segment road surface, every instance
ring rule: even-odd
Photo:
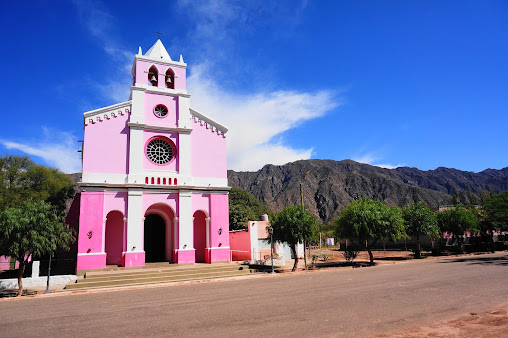
[[[508,287],[508,253],[504,253],[382,265],[375,267],[290,274],[289,273],[226,281],[142,288],[127,290],[64,295],[29,297],[0,300],[0,337],[24,336],[148,336],[262,336],[370,336],[434,323],[456,317],[488,310],[507,301]]]

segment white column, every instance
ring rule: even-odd
[[[206,248],[210,248],[210,221],[211,219],[212,218],[208,217],[204,220],[206,220]]]
[[[192,206],[192,191],[183,191],[181,190],[179,194],[179,237],[178,249],[182,250],[186,250],[193,249],[193,239]]]
[[[122,247],[122,251],[125,252],[126,252],[127,246],[126,248],[127,228],[127,220],[128,220],[125,216],[123,219],[123,234]]]
[[[143,172],[142,166],[144,153],[143,130],[139,129],[130,128],[129,147],[129,170],[128,183],[144,183],[143,178],[139,175]],[[130,121],[134,123],[144,123],[145,121],[144,103],[145,99],[145,91],[136,87],[132,87],[131,90],[132,99]]]
[[[179,112],[178,113],[179,118],[178,123],[178,127],[183,128],[190,128],[191,124],[190,123],[190,95],[188,94],[179,94],[178,99]]]
[[[105,245],[106,229],[107,217],[103,219],[102,234],[102,248],[101,252],[106,252],[105,249]]]
[[[178,137],[179,137],[179,174],[183,177],[185,181],[191,179],[191,141],[190,134],[186,133],[180,133]],[[178,127],[183,128],[191,128],[190,113],[190,95],[185,95],[181,94],[178,98],[179,116]],[[186,184],[193,184],[190,181]],[[179,183],[183,185],[183,182]]]
[[[129,183],[134,183],[133,178],[136,174],[140,174],[143,170],[142,166],[144,153],[143,134],[143,130],[131,128],[130,130],[129,159]],[[145,183],[143,182],[135,182],[138,183]]]
[[[130,188],[128,194],[128,220],[129,220],[127,228],[127,241],[126,252],[138,252],[144,250],[143,243],[144,221],[144,216],[142,208],[142,189]]]

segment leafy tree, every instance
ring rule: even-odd
[[[18,206],[6,209],[0,213],[0,256],[9,256],[14,258],[19,262],[18,281],[19,288],[18,295],[22,294],[22,277],[26,267],[31,257],[39,257],[46,254],[53,254],[59,248],[69,251],[69,245],[75,240],[73,231],[69,226],[65,224],[63,214],[57,210],[57,208],[41,200],[30,200]]]
[[[65,208],[66,201],[74,196],[74,182],[65,174],[56,169],[36,164],[27,157],[21,156],[8,155],[0,158],[0,211],[10,207],[19,206],[25,201],[31,198],[36,199],[41,199],[50,203],[63,211]]]
[[[465,232],[474,232],[479,231],[479,218],[478,213],[475,209],[467,208],[460,205],[437,212],[437,215],[438,224],[441,230],[441,231],[451,233],[457,241],[457,249],[459,253],[463,253],[463,241]]]
[[[311,239],[318,225],[318,220],[309,212],[305,210],[303,206],[290,206],[285,208],[281,211],[276,213],[272,216],[271,225],[273,229],[273,241],[285,242],[289,245],[295,260],[292,271],[296,270],[298,263],[298,256],[296,250],[296,246],[300,243]]]
[[[389,238],[395,240],[406,237],[404,222],[401,210],[395,206],[390,206],[385,203],[363,198],[353,202],[342,211],[339,217],[335,219],[338,237],[345,238],[353,241],[357,241],[363,246],[365,242],[365,247],[369,254],[371,265],[375,261],[371,250],[379,240],[385,240]]]
[[[502,230],[508,230],[508,191],[504,192],[485,199],[483,209],[485,221],[491,225],[491,229]]]
[[[439,233],[439,228],[437,224],[437,219],[434,211],[433,211],[427,206],[421,202],[420,202],[404,207],[402,211],[406,227],[406,233],[416,237],[417,245],[415,254],[415,258],[421,258],[421,249],[420,236],[427,235],[433,237],[437,236]]]
[[[247,228],[247,222],[250,220],[260,220],[262,214],[269,214],[271,211],[250,193],[239,188],[233,187],[229,193],[229,221],[231,230],[238,230]]]

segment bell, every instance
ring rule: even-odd
[[[151,79],[150,77],[150,82],[157,82],[157,77],[155,75],[152,75]]]
[[[166,79],[166,83],[172,83],[171,77],[167,77]]]

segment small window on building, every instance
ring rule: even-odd
[[[174,89],[174,80],[175,76],[174,72],[170,67],[166,72],[165,80],[166,86],[167,88]]]
[[[155,66],[151,66],[148,73],[148,80],[151,85],[157,87],[158,85],[158,71],[156,67]]]
[[[168,110],[164,105],[160,105],[160,104],[154,107],[154,113],[157,117],[161,118],[167,116],[168,112]]]

